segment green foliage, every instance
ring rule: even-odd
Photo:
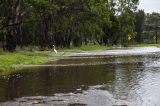
[[[43,50],[45,50],[53,45],[53,44],[59,47],[68,47],[72,44],[78,43],[78,45],[84,44],[93,44],[97,43],[102,45],[111,44],[111,45],[118,44],[118,42],[125,43],[127,38],[127,33],[133,33],[135,29],[134,23],[135,19],[134,14],[138,4],[138,0],[79,0],[21,0],[23,1],[16,0],[12,1],[6,0],[8,1],[1,1],[0,10],[3,13],[0,13],[0,17],[4,17],[4,24],[6,28],[7,46],[5,48],[14,50],[17,44],[21,46],[28,45],[40,45]],[[3,9],[5,9],[5,13]],[[11,46],[14,45],[14,47]]]
[[[153,42],[158,43],[159,41],[159,36],[158,38],[160,27],[159,28],[160,24],[160,13],[156,13],[154,12],[150,14],[146,14],[145,17],[144,27],[143,30],[145,31],[145,35],[144,37],[146,40],[147,38],[149,42]]]
[[[138,3],[138,0],[131,0],[133,1],[127,0],[119,0],[119,4],[118,8],[119,7],[118,9],[120,14],[119,21],[120,19],[120,30],[121,34],[120,37],[121,43],[123,46],[127,46],[129,44],[127,44],[128,42],[128,38],[127,36],[130,32],[132,35],[135,29],[135,24],[134,26],[135,20],[135,16],[134,12],[136,11]]]
[[[135,21],[135,30],[137,33],[137,35],[135,39],[137,42],[142,42],[142,36],[141,36],[143,31],[143,27],[145,19],[145,14],[143,10],[139,10],[136,14]]]

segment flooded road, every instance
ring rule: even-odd
[[[0,106],[123,106],[160,106],[160,48],[154,47],[148,47],[146,48],[130,48],[118,49],[106,51],[100,51],[92,53],[79,53],[74,56],[54,62],[42,67],[38,67],[24,68],[23,71],[18,71],[11,74],[7,76],[0,76]]]

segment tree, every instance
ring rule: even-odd
[[[145,18],[145,15],[144,10],[138,10],[140,11],[136,12],[136,15],[135,20],[136,18],[135,25],[135,31],[137,32],[137,36],[136,36],[135,40],[140,43],[141,41],[142,43],[142,37],[141,36],[143,31],[143,27]]]
[[[136,11],[138,3],[139,3],[139,0],[119,0],[118,4],[119,2],[119,4],[118,8],[120,16],[119,18],[120,22],[120,26],[121,36],[120,34],[121,38],[120,36],[121,40],[120,38],[121,43],[123,46],[127,46],[128,45],[127,40],[128,42],[128,36],[126,35],[130,34],[128,33],[133,34],[134,29],[135,27],[134,23],[135,21],[135,17],[134,12]]]
[[[159,27],[157,26],[160,26],[160,14],[158,13],[153,12],[152,14],[148,14],[146,17],[146,24],[150,25],[150,30],[154,31],[152,30],[154,30],[155,33],[154,36],[156,43],[158,42],[158,31]]]
[[[83,44],[95,44],[97,43],[103,45],[107,45],[107,44],[111,45],[118,44],[120,40],[123,45],[126,45],[127,39],[127,34],[134,32],[135,11],[139,0],[78,0],[0,0],[0,17],[2,17],[0,23],[2,23],[0,27],[5,33],[1,33],[6,44],[5,48],[10,51],[14,51],[17,45],[20,45],[21,47],[31,45],[36,45],[41,47],[41,50],[47,50],[47,48],[52,47],[53,44],[61,48],[65,47],[69,48],[71,44],[76,45],[74,46],[79,46]]]
[[[3,6],[5,13],[4,11],[3,17],[4,15],[4,26],[2,27],[5,27],[7,32],[5,36],[6,36],[6,49],[9,51],[14,51],[16,47],[17,43],[17,39],[20,35],[20,26],[22,19],[24,15],[23,6],[24,1],[22,0],[7,0],[3,1],[3,3],[2,8]]]

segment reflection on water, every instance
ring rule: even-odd
[[[60,61],[55,62],[53,66],[49,66],[37,68],[27,68],[22,71],[17,72],[13,73],[8,76],[0,76],[0,106],[29,106],[27,105],[42,106],[44,105],[49,106],[110,106],[117,105],[140,106],[154,106],[160,104],[160,57],[160,53],[159,52],[150,54],[129,55],[125,56],[120,55],[112,56],[94,56],[72,57],[68,59],[58,60]]]

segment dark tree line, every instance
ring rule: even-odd
[[[59,47],[70,47],[70,45],[79,46],[83,44],[88,44],[90,43],[95,44],[97,43],[101,45],[114,45],[120,43],[125,46],[127,42],[127,37],[128,33],[134,35],[135,29],[139,35],[142,32],[137,28],[136,30],[135,25],[139,26],[139,22],[135,23],[136,19],[140,20],[136,13],[137,7],[139,0],[0,0],[0,39],[2,43],[3,50],[14,51],[17,45],[22,46],[20,47],[31,45],[35,45],[39,46],[44,50],[48,48],[52,47],[53,44]]]

